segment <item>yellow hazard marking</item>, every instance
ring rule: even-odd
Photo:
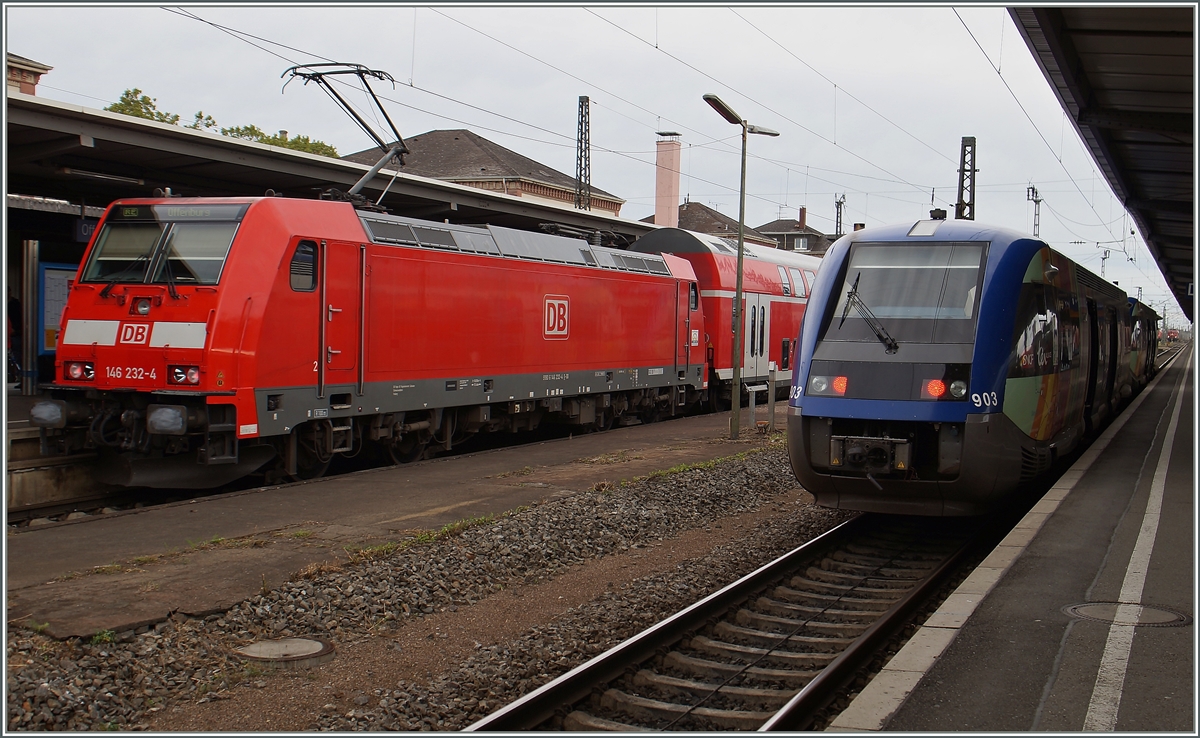
[[[831,460],[831,465],[840,465],[840,460],[835,458]]]
[[[903,469],[906,467],[905,466],[904,462],[900,461],[896,463],[896,468],[899,469]]]

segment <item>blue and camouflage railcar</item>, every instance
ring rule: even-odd
[[[970,221],[933,219],[857,231],[840,239],[825,255],[802,326],[789,408],[789,455],[796,476],[822,506],[916,515],[973,515],[985,512],[1022,484],[1047,471],[1057,457],[1069,452],[1151,376],[1153,367],[1151,339],[1157,318],[1145,304],[1131,305],[1123,291],[1071,261],[1034,236]]]

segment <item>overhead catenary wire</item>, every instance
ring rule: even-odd
[[[956,160],[927,143],[866,103],[814,67],[785,46],[768,33],[757,26],[734,8],[728,8],[732,13],[783,51],[845,95],[859,104],[895,128],[934,153],[952,163],[958,164]]]
[[[984,49],[956,8],[951,9],[988,63],[997,74],[1003,84],[1049,152],[1054,155],[1054,150],[1034,121],[995,63],[994,64]],[[1079,194],[1088,205],[1103,226],[1104,221],[1095,209],[1094,204],[1083,192],[1075,178],[1067,168],[1060,156],[1054,156],[1055,159],[1074,185]]]
[[[656,46],[656,50],[706,78],[787,121],[810,134],[834,146],[845,153],[885,173],[899,181],[923,191],[927,188],[913,183],[845,147],[838,144],[833,140],[811,129],[787,115],[756,99],[665,50],[660,46]],[[598,14],[589,8],[582,9],[642,43],[652,46],[649,42],[625,28]]]
[[[324,56],[299,49],[277,42],[206,20],[189,11],[175,10],[164,8],[164,9],[209,25],[267,53],[293,64],[300,63],[295,60],[266,48],[241,36],[245,36],[266,43],[275,45],[298,53],[307,54],[322,59],[329,59]],[[463,105],[486,113],[532,127],[562,138],[568,138],[566,135],[536,126],[484,108],[466,103],[444,95],[413,86],[413,88],[457,104]],[[452,118],[443,114],[427,111],[383,95],[377,95],[381,99],[428,114],[486,130],[536,141],[550,144],[553,142],[548,142],[521,136]],[[654,162],[640,159],[622,152],[593,144],[593,148],[608,153],[619,156],[650,166],[655,166]],[[734,191],[725,185],[695,177],[696,180],[731,191]],[[746,193],[748,197],[777,205],[774,201],[750,193]],[[455,19],[445,16],[469,28],[471,27]],[[334,79],[337,83],[345,85],[347,83]],[[710,141],[717,141],[721,139],[710,139]],[[489,34],[482,34],[491,38]],[[566,145],[553,143],[553,145]],[[572,142],[574,137],[569,137]]]
[[[562,148],[574,148],[574,137],[463,101],[411,83],[410,88],[431,96],[518,124],[550,135],[559,140],[552,141],[530,136],[526,136],[464,120],[399,101],[383,95],[378,97],[411,110],[482,130]],[[321,59],[328,57],[204,19],[192,12],[163,8],[206,24],[228,34],[276,57],[295,64],[296,60],[273,51],[248,39]],[[561,72],[560,68],[447,14],[434,10],[440,15],[535,61]],[[728,153],[738,153],[729,141],[736,137],[722,139],[709,137],[685,125],[678,125],[707,139],[704,143],[688,144],[693,147],[712,148],[712,144],[722,144],[729,148],[713,149]],[[888,179],[871,175],[817,168],[817,170],[842,176],[913,185],[901,178]],[[598,151],[628,158],[650,167],[654,164],[618,150],[593,144]],[[597,86],[591,86],[647,113],[653,113],[649,109]],[[782,162],[752,154],[755,159],[781,167],[792,166],[810,166],[791,162]],[[748,192],[750,198],[779,206],[778,202]],[[732,191],[728,186],[695,177],[699,181]],[[852,189],[842,182],[822,179],[842,189]],[[639,121],[611,108],[600,105],[634,122]],[[592,84],[570,73],[565,74],[588,85]],[[667,118],[669,123],[678,124],[674,119]]]

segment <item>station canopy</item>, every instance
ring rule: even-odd
[[[1100,6],[1028,7],[1009,8],[1010,14],[1062,106],[1112,188],[1133,219],[1187,320],[1193,320],[1194,258],[1194,6],[1158,7],[1136,4],[1129,7]]]
[[[102,206],[120,198],[149,197],[158,187],[185,196],[262,196],[268,189],[289,197],[316,199],[327,188],[347,191],[370,169],[369,165],[281,148],[9,91],[7,97],[7,192]],[[383,169],[362,191],[373,203],[387,187],[382,204],[397,215],[462,224],[487,224],[537,231],[540,223],[553,223],[566,229],[609,231],[628,243],[655,228],[642,222],[493,192]]]

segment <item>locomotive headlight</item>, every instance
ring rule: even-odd
[[[965,397],[967,393],[967,384],[962,380],[956,380],[950,384],[949,391],[951,396],[956,399],[961,399]]]
[[[823,376],[813,376],[810,382],[810,386],[814,393],[824,393],[828,390],[829,384],[828,378]]]
[[[149,314],[151,306],[151,300],[143,298],[136,301],[135,306],[135,312],[139,315],[144,316]]]
[[[90,362],[67,362],[64,366],[64,378],[69,380],[78,381],[91,381],[94,377],[94,365]]]
[[[200,380],[199,367],[195,366],[184,366],[172,365],[168,367],[168,383],[178,385],[198,385]]]

